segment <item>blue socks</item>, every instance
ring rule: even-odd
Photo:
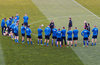
[[[93,47],[93,42],[92,45]]]
[[[41,39],[41,43],[42,45],[42,41]]]
[[[95,45],[96,47],[96,42]]]
[[[48,42],[47,45],[48,47]]]
[[[31,40],[31,46],[33,44]]]
[[[57,46],[58,48],[58,45]]]
[[[44,45],[46,45],[46,42],[44,42]]]
[[[38,46],[39,44],[39,39],[38,41]]]
[[[83,41],[84,45],[85,47],[85,41]]]
[[[12,34],[11,37],[12,38],[13,38]]]
[[[28,46],[29,45],[29,41],[27,41]]]
[[[61,48],[61,43],[60,46]]]
[[[75,48],[77,45],[78,44],[75,44]]]
[[[88,40],[87,42],[87,47],[88,45]]]
[[[17,43],[17,39],[15,39],[15,43]]]

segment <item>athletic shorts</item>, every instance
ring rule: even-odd
[[[18,33],[14,33],[15,36],[18,36]]]
[[[38,39],[42,39],[42,36],[38,36]]]
[[[25,37],[25,34],[22,34],[23,37]]]
[[[88,38],[83,38],[83,40],[88,40]]]
[[[78,40],[78,37],[73,37],[73,40]]]
[[[12,29],[12,33],[14,33],[14,29]]]
[[[93,39],[97,39],[97,35],[93,35],[92,37]]]
[[[57,41],[61,41],[61,38],[57,38]]]
[[[28,23],[24,23],[25,26],[28,26]]]
[[[57,39],[57,37],[56,36],[52,36],[52,39]]]
[[[72,38],[69,38],[66,40],[71,41],[72,41]]]
[[[49,35],[45,35],[45,39],[48,39],[49,41],[50,37]]]
[[[27,38],[31,38],[31,35],[27,35]]]

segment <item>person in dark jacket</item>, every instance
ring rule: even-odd
[[[90,31],[90,25],[91,24],[87,23],[87,30]],[[88,36],[88,40],[90,43],[90,38]]]
[[[50,36],[52,34],[52,30],[54,27],[54,21],[52,20],[50,24],[51,31]]]
[[[72,20],[70,16],[69,19],[68,30],[72,27]]]

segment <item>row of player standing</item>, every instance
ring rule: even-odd
[[[47,41],[47,46],[48,46],[51,33],[52,33],[52,45],[53,47],[53,42],[55,39],[55,44],[58,48],[58,42],[60,42],[60,47],[64,46],[63,45],[63,39],[65,42],[65,47],[66,45],[66,30],[64,26],[62,30],[61,29],[61,32],[59,28],[57,32],[57,30],[54,25],[54,24],[53,20],[52,20],[49,26],[45,28],[44,33],[45,31],[45,39],[44,44],[45,46]],[[69,46],[69,42],[71,42],[71,45],[70,46],[73,46],[75,40],[75,46],[77,46],[78,35],[78,31],[77,27],[74,28],[76,29],[72,31],[71,29],[72,25],[72,21],[70,17],[69,19],[69,23],[68,28],[69,29],[67,33],[68,34],[67,41],[67,45]],[[83,37],[83,41],[84,45],[83,45],[85,48],[85,40],[87,44],[87,48],[88,46],[88,42],[90,34],[90,26],[88,23],[87,27],[83,26],[85,27],[83,31],[82,30],[81,34]],[[95,45],[96,45],[98,33],[98,28],[96,28],[96,24],[92,30],[93,34],[92,39],[92,47],[94,45],[93,42],[94,39],[95,41]],[[39,40],[41,40],[41,45],[43,45],[42,42],[42,34],[43,30],[42,32],[41,25],[40,28],[38,30],[38,46],[39,44]],[[74,35],[72,40],[72,32]]]

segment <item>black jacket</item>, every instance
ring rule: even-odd
[[[72,20],[69,20],[69,24],[68,27],[72,27]]]

